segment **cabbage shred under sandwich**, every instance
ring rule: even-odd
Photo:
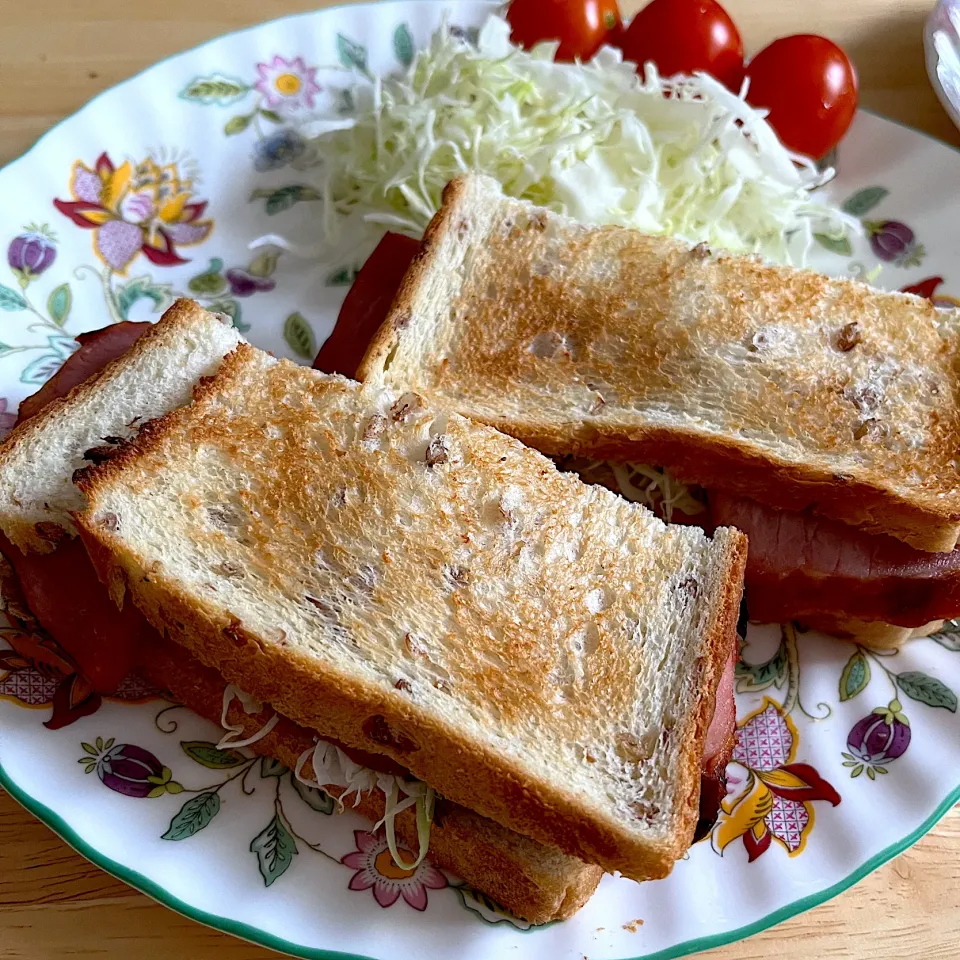
[[[322,790],[325,785],[344,787],[344,792],[334,800],[341,811],[349,794],[355,794],[355,805],[359,802],[361,794],[377,788],[383,792],[386,800],[384,816],[374,826],[374,831],[384,825],[389,852],[397,867],[404,870],[415,870],[426,857],[435,803],[435,791],[421,781],[374,771],[352,760],[337,746],[321,739],[301,754],[293,773],[301,783]],[[255,734],[240,740],[235,739],[244,729],[242,725],[230,723],[228,717],[229,707],[236,698],[247,716],[263,712],[263,704],[231,683],[224,689],[221,725],[228,732],[218,743],[218,749],[248,746],[267,736],[280,720],[276,712]],[[406,863],[400,855],[395,832],[395,815],[412,806],[416,807],[419,852],[414,863]],[[309,759],[313,768],[314,778],[305,777],[302,770]]]
[[[354,807],[359,802],[361,794],[378,788],[384,793],[386,800],[384,815],[374,826],[374,830],[384,825],[389,852],[397,867],[404,870],[414,870],[424,859],[428,851],[430,830],[433,818],[435,795],[434,790],[421,781],[375,771],[361,765],[350,759],[344,751],[332,744],[321,739],[312,747],[303,752],[298,759],[294,773],[300,782],[322,790],[324,784],[346,788],[336,801],[341,811],[350,793],[355,794]],[[419,852],[414,863],[406,863],[400,855],[395,832],[395,815],[412,806],[416,807]],[[314,778],[308,778],[301,772],[309,759],[313,768]]]

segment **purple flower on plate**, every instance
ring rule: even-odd
[[[258,79],[254,86],[263,96],[268,107],[275,109],[284,109],[295,110],[314,107],[314,96],[322,90],[316,81],[317,67],[307,67],[303,57],[296,57],[289,60],[276,54],[270,62],[256,64]]]
[[[886,262],[891,262],[900,267],[918,266],[925,254],[924,246],[918,243],[912,228],[900,222],[891,220],[880,221],[864,220],[863,225],[867,233],[872,250],[877,257]]]
[[[232,268],[226,271],[225,276],[229,284],[232,295],[236,297],[249,297],[258,292],[268,292],[276,288],[276,281],[269,277],[254,274],[243,268]]]
[[[284,167],[298,159],[305,152],[307,145],[305,138],[295,130],[289,128],[285,128],[258,141],[254,149],[254,163],[255,169],[261,172]]]
[[[31,225],[25,231],[14,238],[8,248],[7,257],[9,265],[24,285],[50,267],[56,258],[56,250],[54,238],[41,228],[36,228]]]
[[[95,770],[102,783],[111,790],[131,798],[153,798],[168,793],[175,794],[183,792],[182,786],[171,779],[172,775],[170,769],[164,766],[153,754],[139,746],[128,744],[114,745],[115,741],[111,738],[105,742],[98,737],[95,744],[84,743],[80,744],[87,754],[78,761],[84,765],[87,774]]]
[[[852,766],[851,776],[856,777],[866,769],[872,780],[876,774],[885,774],[887,770],[884,765],[900,757],[906,752],[911,740],[911,731],[907,717],[903,714],[900,701],[894,698],[886,708],[880,707],[856,723],[848,735],[847,746],[850,752],[843,755],[848,758],[844,766]]]

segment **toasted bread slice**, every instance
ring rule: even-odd
[[[294,721],[355,748],[384,752],[449,799],[568,854],[637,879],[664,876],[691,843],[697,816],[701,757],[719,679],[735,638],[746,544],[739,532],[722,528],[711,541],[700,529],[672,527],[602,488],[585,485],[517,441],[408,395],[399,396],[280,361],[243,344],[197,392],[196,402],[160,419],[117,456],[78,479],[90,505],[78,520],[94,565],[118,602],[128,593],[154,624],[222,675]]]
[[[438,865],[453,872],[516,915],[535,924],[569,918],[586,903],[602,878],[602,870],[516,833],[457,804],[439,800],[430,835],[429,858]],[[216,672],[200,663],[178,644],[165,639],[142,651],[139,672],[150,682],[211,722],[220,723],[225,682]],[[316,734],[282,717],[273,730],[247,748],[256,754],[274,757],[293,770],[300,755],[314,746]],[[361,797],[355,807],[353,797],[348,802],[350,808],[376,822],[384,815],[385,796],[376,788]],[[419,842],[415,810],[407,809],[396,816],[397,837],[411,851],[417,851]],[[242,728],[244,737],[255,735],[267,718],[248,714],[235,703],[227,717],[232,726]],[[326,791],[336,798],[344,788],[329,786]],[[307,776],[312,774],[309,762],[304,769]]]
[[[668,468],[683,481],[736,492],[790,511],[810,508],[873,532],[890,534],[929,552],[953,550],[960,533],[960,486],[956,481],[960,434],[960,342],[952,322],[925,300],[742,257],[727,256],[619,227],[591,227],[507,197],[489,177],[468,176],[452,182],[388,316],[359,369],[358,378],[434,394],[465,415],[491,424],[552,455],[579,453],[602,459],[651,463]]]
[[[76,535],[69,515],[83,506],[82,496],[72,481],[74,471],[89,464],[83,453],[104,445],[106,438],[128,438],[142,422],[164,414],[190,399],[195,382],[214,371],[223,357],[242,341],[237,331],[192,301],[180,300],[125,354],[71,392],[65,399],[49,403],[41,412],[16,428],[0,446],[0,530],[21,549],[45,553],[53,549],[59,537]]]

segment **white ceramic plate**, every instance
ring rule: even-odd
[[[955,690],[960,688],[960,634],[943,634],[884,658],[843,642],[766,626],[751,629],[738,679],[739,745],[724,814],[709,840],[697,845],[667,880],[640,885],[610,876],[574,920],[533,930],[428,864],[407,876],[390,865],[384,841],[351,815],[333,816],[323,797],[299,793],[284,768],[211,749],[219,730],[129,685],[122,698],[99,703],[44,641],[5,632],[10,649],[0,653],[0,783],[89,859],[184,914],[260,943],[306,957],[403,957],[672,958],[744,937],[833,896],[922,836],[959,796],[960,738]],[[255,344],[307,362],[330,330],[356,263],[310,261],[247,249],[251,240],[270,231],[308,242],[315,210],[294,124],[311,112],[337,109],[352,68],[389,72],[426,40],[446,9],[456,26],[477,26],[491,7],[478,2],[396,2],[329,9],[252,28],[166,61],[103,95],[46,135],[34,149],[0,173],[4,262],[0,261],[0,427],[10,428],[18,402],[54,371],[73,348],[73,335],[123,317],[154,319],[178,292],[230,313]],[[833,194],[866,223],[866,238],[822,247],[817,265],[832,273],[861,273],[881,262],[884,287],[916,285],[948,306],[960,250],[960,155],[917,133],[862,113],[841,148]]]

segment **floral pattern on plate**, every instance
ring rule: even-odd
[[[218,730],[181,710],[177,736],[153,724],[161,705],[140,687],[94,705],[68,660],[23,629],[3,635],[0,675],[0,782],[90,858],[191,915],[269,946],[307,957],[329,950],[364,956],[445,959],[467,951],[501,960],[521,953],[536,960],[675,957],[736,939],[830,896],[928,830],[959,792],[960,720],[947,706],[925,702],[934,685],[910,682],[911,673],[933,678],[952,692],[958,663],[952,633],[916,642],[870,666],[870,683],[845,700],[861,674],[854,645],[751,626],[738,671],[738,709],[743,737],[779,742],[776,765],[741,746],[725,811],[709,843],[697,844],[665,880],[640,885],[606,876],[596,896],[573,920],[528,930],[486,897],[447,876],[444,889],[425,885],[427,911],[412,908],[402,891],[386,912],[376,897],[407,878],[382,876],[364,890],[349,890],[362,852],[355,831],[372,832],[355,814],[330,816],[301,799],[286,772],[250,758],[219,771],[198,761],[219,740]],[[116,319],[154,319],[178,293],[231,316],[257,346],[308,363],[331,326],[358,264],[347,251],[316,259],[252,242],[273,232],[307,248],[316,243],[321,204],[304,123],[311,116],[340,118],[352,108],[351,84],[406,64],[446,13],[469,37],[492,6],[449,0],[332,8],[257,27],[169,60],[93,102],[0,175],[6,217],[0,252],[0,430],[9,428],[18,402],[63,363],[77,334]],[[839,151],[837,180],[828,188],[865,227],[864,235],[818,242],[812,265],[829,273],[867,275],[881,263],[880,286],[909,289],[943,306],[956,306],[960,211],[954,195],[960,162],[950,150],[879,118],[860,114]],[[741,814],[761,812],[772,807],[740,834]],[[738,834],[716,854],[720,832]],[[157,147],[158,130],[176,142]]]

